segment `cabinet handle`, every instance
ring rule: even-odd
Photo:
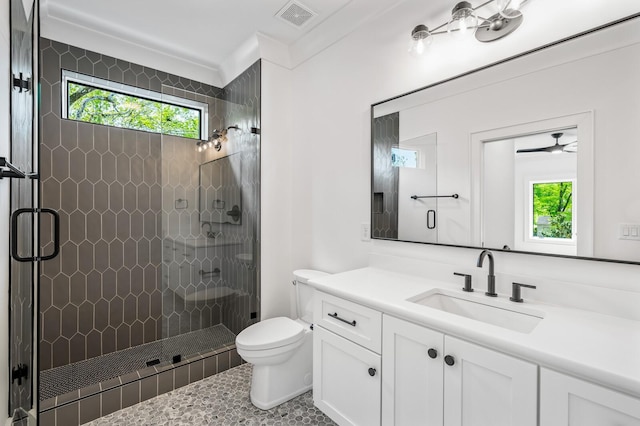
[[[444,358],[445,363],[449,366],[453,366],[455,364],[455,360],[453,356],[449,355],[446,355]]]
[[[436,349],[432,348],[428,349],[428,356],[433,359],[437,358],[438,353]]]
[[[356,326],[356,322],[355,320],[351,321],[348,321],[344,319],[339,317],[337,313],[328,313],[328,317],[329,316],[340,321],[355,327]]]
[[[368,371],[369,375],[373,377],[374,376],[375,376],[377,370],[374,368],[369,368]]]

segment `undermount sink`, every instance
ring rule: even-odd
[[[466,297],[457,293],[439,289],[435,289],[407,300],[411,302],[478,321],[498,326],[522,333],[531,333],[543,318],[543,313],[524,308],[503,306],[511,302],[504,302],[500,300],[489,300],[485,303],[472,297]]]

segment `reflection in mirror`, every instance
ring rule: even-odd
[[[398,113],[374,118],[374,134],[373,147],[376,164],[374,168],[372,209],[373,215],[372,235],[377,238],[387,238],[434,243],[438,242],[437,227],[437,137],[435,133],[408,139],[401,139],[400,118]]]
[[[210,238],[215,238],[216,231],[212,226],[216,224],[230,224],[241,225],[242,194],[241,189],[241,155],[233,154],[200,165],[200,185],[199,189],[200,205],[200,220],[203,225],[207,223],[209,228],[205,231]]]
[[[640,155],[638,119],[640,107],[636,100],[640,94],[640,17],[634,16],[505,61],[372,105],[372,237],[376,238],[555,255],[584,257],[611,261],[639,263],[640,257],[640,196],[625,189],[630,183],[640,181],[640,171],[635,162]],[[403,175],[419,175],[417,170],[392,166],[392,148],[404,148],[408,141],[417,141],[437,134],[437,151],[434,146],[433,178],[422,176],[417,187],[410,187],[412,179],[403,179]],[[415,217],[401,211],[408,195],[438,195],[437,200],[419,199],[408,207]],[[436,226],[431,235],[427,231],[430,226]]]
[[[575,195],[578,191],[577,170],[577,128],[555,132],[549,132],[483,143],[482,192],[482,246],[494,247],[521,251],[577,255],[577,216],[573,209]]]

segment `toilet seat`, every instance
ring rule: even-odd
[[[241,332],[236,338],[236,347],[241,350],[248,351],[254,351],[277,348],[290,345],[300,341],[303,337],[305,333],[305,327],[298,322],[286,317],[278,317],[265,320],[252,325]]]

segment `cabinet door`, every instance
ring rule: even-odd
[[[541,369],[540,382],[540,426],[640,426],[640,400],[597,385],[546,369]]]
[[[440,333],[414,324],[385,315],[383,319],[382,380],[382,424],[387,425],[443,425],[443,352],[444,336]],[[432,349],[432,355],[436,358],[431,358],[428,353]]]
[[[374,353],[342,337],[336,335],[316,325],[314,332],[313,375],[313,392],[314,404],[321,410],[340,425],[354,425],[371,426],[380,424],[381,356]]]
[[[449,426],[537,426],[537,366],[533,364],[466,342],[445,335],[445,354],[453,357],[453,365],[444,365],[444,425]]]

